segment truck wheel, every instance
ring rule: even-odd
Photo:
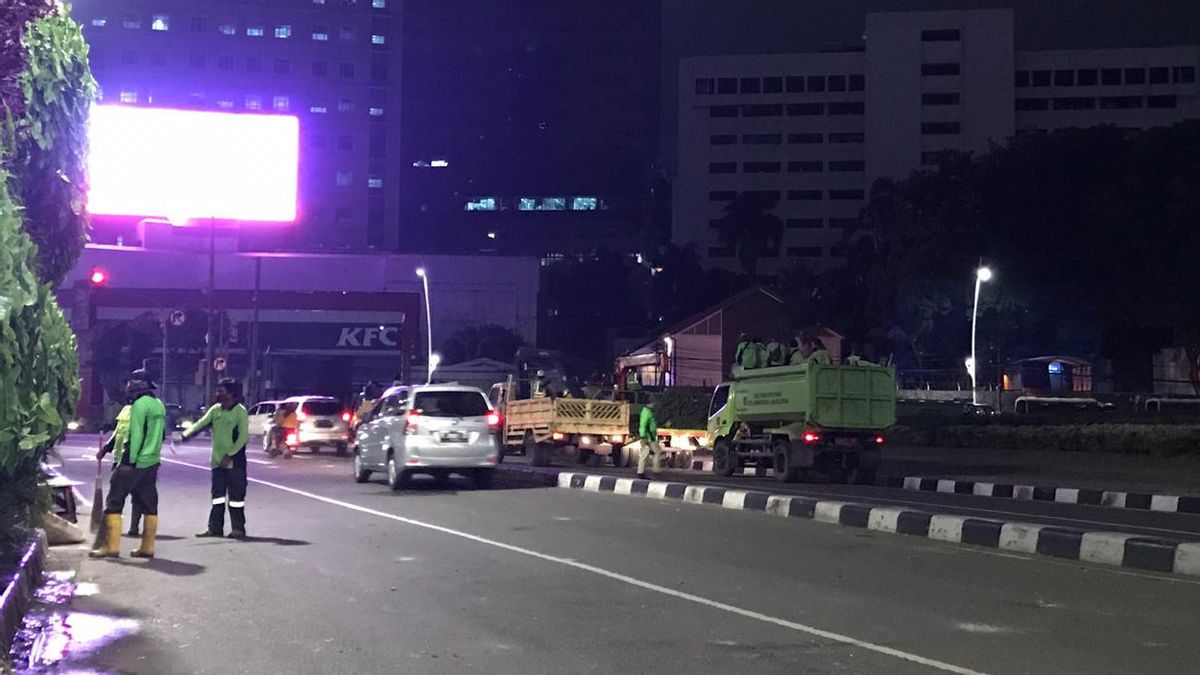
[[[794,483],[799,479],[800,473],[799,467],[793,466],[790,454],[790,444],[786,441],[779,441],[774,444],[773,451],[773,466],[775,477],[778,481],[786,483]]]
[[[731,476],[736,472],[738,464],[736,454],[732,449],[730,442],[723,438],[717,441],[714,445],[713,454],[713,472],[720,476],[727,477]]]

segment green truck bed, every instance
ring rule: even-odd
[[[894,424],[896,393],[894,373],[887,367],[871,364],[850,364],[824,365],[810,363],[804,364],[745,370],[736,373],[730,390],[734,416],[741,421],[753,423],[779,423],[808,422],[824,428],[843,429],[882,430]]]

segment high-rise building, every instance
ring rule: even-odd
[[[880,176],[903,177],[950,149],[980,152],[1019,133],[1107,124],[1125,128],[1148,128],[1200,117],[1200,46],[1031,50],[1017,50],[1012,9],[933,12],[887,12],[867,14],[863,41],[818,53],[687,57],[679,62],[678,157],[674,186],[673,239],[679,245],[692,245],[710,265],[736,267],[737,259],[715,227],[725,205],[741,194],[754,191],[778,202],[775,212],[787,226],[777,253],[760,262],[759,271],[770,273],[800,259],[816,271],[840,265],[842,232],[856,223],[871,185]]]
[[[260,114],[291,114],[300,119],[299,220],[294,226],[244,233],[243,246],[288,248],[395,249],[399,243],[400,0],[153,0],[76,0],[73,11],[91,46],[91,67],[101,87],[103,104],[178,108]],[[132,223],[118,219],[98,219],[96,238],[101,241],[130,234]]]
[[[538,0],[491,2],[480,0],[409,0],[405,1],[402,218],[409,246],[425,250],[493,251],[553,257],[598,249],[623,250],[637,247],[639,232],[649,218],[650,184],[658,146],[660,3],[641,0],[603,0],[587,3]]]

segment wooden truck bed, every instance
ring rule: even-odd
[[[509,401],[506,408],[505,441],[507,445],[519,445],[524,442],[526,431],[532,431],[535,442],[547,441],[555,432],[567,435],[622,436],[629,434],[630,409],[627,402],[569,398],[537,398],[524,400]]]

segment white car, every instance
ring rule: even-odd
[[[306,448],[316,453],[323,447],[334,447],[339,456],[345,455],[353,437],[350,430],[351,412],[337,399],[324,396],[296,396],[277,402],[279,407],[289,406],[295,410],[299,428],[286,434],[285,443],[289,449],[286,454],[290,457],[297,449]],[[269,422],[264,428],[263,443],[264,451],[271,452],[271,431],[274,425]]]
[[[271,424],[280,403],[279,401],[262,401],[252,406],[248,412],[248,432],[250,437],[259,437],[264,435]]]
[[[491,486],[498,459],[496,436],[501,433],[501,419],[481,389],[456,385],[430,385],[413,387],[394,387],[386,392],[357,431],[352,474],[357,482],[366,482],[374,472],[386,473],[388,486],[395,490],[403,488],[412,474],[430,474],[440,483],[446,483],[453,472],[473,479],[478,488]]]

